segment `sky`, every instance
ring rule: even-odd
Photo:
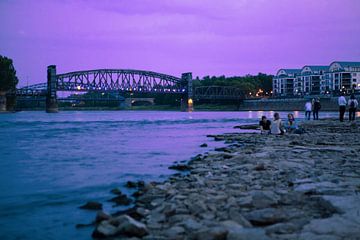
[[[220,75],[230,76],[262,73],[275,74],[279,68],[300,68],[306,65],[328,65],[333,61],[360,61],[360,0],[178,0],[45,0],[0,0],[0,54],[12,58],[21,86],[34,83],[46,82],[46,66],[56,64],[58,73],[104,68],[148,70],[178,76],[185,72],[193,72],[193,76]]]

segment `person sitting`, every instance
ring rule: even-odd
[[[286,128],[288,132],[292,132],[297,129],[298,129],[298,127],[295,120],[294,115],[291,113],[289,113],[288,116],[288,120],[286,124]]]
[[[262,117],[259,123],[260,128],[261,132],[261,134],[268,133],[270,132],[271,121],[269,120],[267,120],[266,116],[262,116]]]
[[[274,113],[274,118],[272,122],[271,123],[270,132],[271,134],[280,135],[285,133],[285,130],[281,119],[279,113],[275,112],[277,113]]]

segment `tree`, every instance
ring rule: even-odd
[[[13,63],[12,59],[0,55],[0,91],[6,92],[10,90],[15,90],[18,83],[18,79],[16,75],[16,71],[13,65]]]

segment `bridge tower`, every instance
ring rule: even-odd
[[[58,105],[56,92],[57,88],[56,68],[56,65],[49,65],[47,69],[47,86],[46,105],[46,112],[49,113],[54,113],[58,112]]]
[[[185,85],[187,92],[187,93],[182,96],[181,103],[181,111],[193,111],[193,97],[192,74],[193,73],[189,72],[187,73],[183,73],[181,78]]]

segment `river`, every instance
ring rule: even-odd
[[[213,134],[240,131],[233,129],[234,125],[257,122],[262,115],[272,116],[272,112],[193,112],[147,111],[64,111],[57,114],[47,114],[43,112],[28,111],[11,114],[0,114],[0,239],[91,239],[92,227],[76,229],[75,225],[79,223],[90,223],[94,218],[95,212],[77,208],[89,200],[103,202],[105,211],[114,212],[122,208],[115,208],[107,200],[114,196],[109,191],[117,186],[126,192],[123,186],[128,180],[162,181],[175,172],[167,168],[175,161],[186,161],[197,154],[202,153],[222,144],[206,137],[207,134]],[[334,117],[337,113],[321,113],[319,117]],[[295,117],[302,119],[304,114],[295,112]],[[208,143],[208,148],[200,148],[201,143]],[[287,113],[281,113],[282,118]]]

